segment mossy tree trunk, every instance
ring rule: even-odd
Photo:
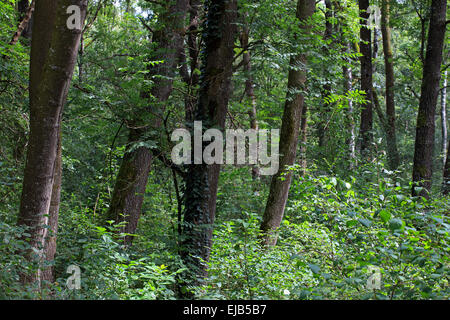
[[[417,120],[412,181],[413,179],[412,195],[415,196],[419,195],[428,198],[432,185],[433,159],[435,132],[435,119],[436,107],[440,85],[442,56],[446,29],[446,12],[447,0],[432,0],[430,24],[428,38],[425,61],[423,69],[423,73],[420,99]],[[420,191],[415,187],[421,187]]]
[[[293,165],[295,161],[300,127],[304,104],[304,97],[303,93],[306,80],[306,70],[298,66],[305,65],[307,61],[305,53],[299,53],[291,57],[290,62],[290,68],[288,78],[288,85],[287,94],[285,102],[280,135],[280,155],[279,166],[280,170],[272,177],[269,194],[261,226],[264,244],[269,246],[277,244],[277,232],[282,220],[287,200],[292,177],[292,173],[286,170],[287,167]],[[300,23],[300,28],[309,33],[311,26],[307,24],[308,19],[312,16],[315,10],[315,0],[299,0],[297,4],[297,17]]]
[[[82,24],[86,14],[87,0],[64,0],[57,2],[46,0],[41,0],[36,3],[31,53],[30,72],[30,131],[18,221],[18,225],[29,227],[30,238],[29,242],[31,249],[26,252],[27,260],[42,262],[47,229],[43,226],[47,224],[55,176],[54,172],[57,156],[58,144],[62,112],[70,85],[77,54],[81,30],[67,28],[67,20],[69,16],[66,11],[68,6],[77,5],[80,9]],[[39,289],[41,272],[39,268],[22,274],[22,283],[29,284],[36,282]]]
[[[383,42],[383,47],[385,66],[386,108],[386,134],[387,152],[389,168],[395,171],[398,167],[400,162],[398,149],[397,148],[396,127],[395,104],[395,92],[394,88],[395,82],[393,57],[392,48],[392,44],[390,22],[390,0],[382,0],[381,19],[381,26]]]
[[[232,66],[234,55],[234,44],[237,34],[237,0],[212,0],[207,2],[206,10],[207,14],[206,22],[204,26],[203,37],[204,46],[202,58],[202,73],[200,79],[200,86],[198,102],[194,114],[194,120],[203,122],[203,130],[214,127],[224,131],[228,103],[231,87]],[[211,248],[212,230],[215,217],[217,192],[220,169],[220,164],[208,164],[189,164],[186,185],[184,221],[183,230],[182,257],[189,269],[185,282],[182,286],[187,287],[198,284],[207,274],[207,264]]]
[[[154,81],[150,93],[146,92],[141,93],[149,102],[149,106],[141,110],[135,110],[136,117],[130,121],[127,148],[120,167],[106,219],[117,222],[127,222],[120,231],[130,234],[135,234],[140,216],[149,173],[153,158],[150,148],[145,145],[135,148],[135,144],[146,140],[158,140],[158,134],[149,134],[152,130],[156,132],[160,130],[163,115],[164,105],[172,92],[173,80],[176,73],[176,66],[180,52],[184,47],[183,40],[186,14],[189,0],[174,0],[167,2],[165,11],[161,14],[159,24],[160,28],[153,31],[152,42],[159,44],[152,60],[165,62],[150,66],[149,76]],[[133,236],[126,236],[123,241],[127,245],[131,245]],[[140,118],[140,114],[145,116]]]

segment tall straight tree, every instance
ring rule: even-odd
[[[324,68],[325,83],[322,88],[321,92],[323,103],[321,107],[321,113],[319,117],[320,119],[317,125],[318,142],[318,146],[322,148],[321,151],[321,157],[324,158],[326,153],[328,139],[327,126],[329,116],[331,112],[331,105],[325,100],[331,93],[331,82],[331,75],[328,68]],[[325,0],[325,29],[323,37],[323,41],[325,42],[323,50],[325,56],[329,56],[329,46],[328,42],[333,34],[333,26],[332,22],[333,12],[333,4],[331,0]]]
[[[207,13],[206,21],[203,31],[203,37],[204,47],[202,55],[202,70],[198,102],[194,114],[194,120],[201,121],[204,127],[224,129],[231,88],[232,65],[234,58],[234,45],[237,35],[237,0],[210,0],[206,2],[205,9]],[[207,269],[206,262],[208,261],[211,247],[212,228],[215,218],[217,192],[220,169],[220,164],[193,164],[189,165],[186,183],[184,220],[182,257],[191,270],[186,285],[196,284],[206,276]]]
[[[435,129],[435,117],[436,107],[440,85],[442,56],[446,29],[446,12],[447,0],[432,0],[431,6],[430,21],[425,61],[423,68],[423,73],[421,91],[416,129],[415,147],[412,180],[413,180],[412,195],[420,195],[428,198],[431,190],[432,183],[433,157]],[[419,192],[416,187],[421,187]]]
[[[280,135],[280,170],[272,177],[269,194],[261,226],[261,229],[264,234],[263,240],[265,245],[275,245],[277,241],[277,230],[281,223],[283,217],[292,178],[292,172],[286,170],[287,167],[293,165],[295,161],[298,142],[299,131],[304,105],[304,96],[302,92],[306,79],[306,69],[298,67],[306,64],[306,55],[303,53],[297,53],[291,57],[287,92],[282,120],[282,125]],[[308,19],[312,16],[315,10],[315,0],[299,0],[297,4],[297,10],[296,15],[299,20],[300,28],[305,32],[309,32],[311,27],[308,23]]]
[[[448,82],[447,78],[448,72],[446,69],[444,73],[443,87],[441,90],[441,104],[440,102],[441,108],[441,125],[442,145],[442,149],[443,159],[444,167],[446,162],[447,142],[448,137],[447,120],[447,110],[446,106],[447,98],[447,88]]]
[[[365,92],[365,98],[366,102],[361,107],[360,138],[360,149],[361,153],[364,157],[368,155],[371,146],[372,140],[373,114],[372,101],[373,101],[372,92],[373,71],[372,62],[372,56],[371,33],[368,22],[370,16],[369,9],[369,0],[359,0],[360,28],[360,50],[361,54],[360,58],[361,70],[361,90]]]
[[[244,20],[242,30],[240,36],[240,40],[241,46],[244,51],[242,59],[243,59],[244,71],[246,74],[245,89],[245,93],[249,107],[248,113],[250,122],[250,127],[254,130],[258,130],[257,112],[256,105],[257,105],[256,98],[254,91],[254,83],[253,79],[252,70],[250,50],[248,49],[249,41],[249,29],[247,19],[248,13],[246,12],[243,17]],[[252,167],[252,176],[255,180],[260,174],[259,169],[256,165]]]
[[[32,249],[27,252],[26,256],[29,261],[36,259],[42,260],[47,230],[44,226],[48,223],[48,218],[54,181],[54,168],[56,163],[62,112],[66,99],[72,76],[78,50],[82,26],[86,14],[87,0],[62,0],[57,2],[50,0],[41,0],[36,3],[31,52],[29,93],[30,99],[30,132],[18,221],[18,225],[29,227],[30,238],[29,242]],[[75,22],[80,25],[68,29],[68,19],[72,17],[66,11],[71,4],[77,6],[80,10],[80,16],[75,16]],[[27,284],[37,281],[40,287],[40,270],[23,275],[22,282]]]
[[[117,222],[125,221],[126,225],[122,228],[123,232],[131,234],[135,233],[139,220],[150,168],[153,158],[151,150],[146,146],[141,146],[133,149],[134,144],[149,138],[150,130],[158,130],[162,122],[162,105],[169,97],[172,91],[177,62],[180,52],[184,49],[183,32],[189,0],[171,0],[164,4],[163,11],[159,18],[159,28],[153,31],[152,42],[157,43],[158,47],[151,59],[164,62],[150,67],[149,74],[153,81],[149,96],[148,92],[143,92],[143,96],[148,99],[149,105],[143,110],[139,110],[136,114],[157,115],[150,120],[137,117],[131,121],[130,126],[127,149],[122,161],[116,181],[107,218]],[[132,236],[126,236],[124,240],[127,245],[131,244]],[[150,138],[155,138],[154,134]]]
[[[386,135],[388,163],[391,170],[396,170],[400,162],[396,139],[396,127],[394,87],[395,83],[394,68],[392,48],[392,44],[390,22],[390,0],[382,0],[381,19],[381,27],[383,42],[383,47],[385,66],[386,113]]]

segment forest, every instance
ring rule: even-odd
[[[0,0],[0,300],[448,300],[450,296],[450,150],[448,98],[448,73],[450,69],[449,12],[446,0]]]

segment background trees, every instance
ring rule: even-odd
[[[350,299],[448,299],[449,162],[447,128],[445,73],[448,69],[448,14],[445,1],[405,1],[213,0],[133,1],[90,1],[82,31],[67,30],[64,5],[86,3],[71,1],[56,5],[47,0],[35,1],[0,1],[0,199],[0,298],[84,298],[159,299],[189,297],[195,298]],[[272,177],[258,176],[258,167],[211,164],[175,165],[171,160],[171,132],[178,128],[192,129],[192,122],[201,120],[204,128],[281,129],[279,172]],[[70,291],[64,286],[69,265],[79,265],[82,276],[82,290]],[[373,265],[382,270],[383,284],[379,289],[367,291],[365,285]],[[33,33],[21,32],[26,8],[36,4],[32,19]],[[381,7],[381,24],[371,24],[371,6]],[[376,50],[377,44],[374,29],[381,30],[384,50]],[[442,112],[436,118],[436,103]]]

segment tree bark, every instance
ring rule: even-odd
[[[356,158],[356,140],[355,127],[354,114],[353,101],[349,98],[347,111],[348,119],[348,127],[350,134],[347,140],[349,160],[349,168],[351,171],[354,167]],[[343,65],[344,83],[344,88],[346,92],[351,92],[353,89],[353,75],[352,68],[349,66]],[[350,43],[346,42],[346,51],[348,54],[351,52]],[[348,64],[350,61],[350,57],[347,60]]]
[[[395,95],[394,97],[395,92],[394,87],[395,83],[394,68],[392,49],[391,31],[390,24],[390,0],[382,0],[381,19],[381,26],[383,42],[383,47],[385,66],[386,108],[386,114],[387,122],[386,133],[387,151],[389,167],[392,170],[396,170],[400,164],[399,155],[397,147],[396,136]]]
[[[442,190],[444,195],[446,195],[450,194],[450,143],[448,143],[448,147],[445,165],[444,167],[443,182],[443,186]]]
[[[369,5],[369,0],[359,0],[360,26],[360,36],[361,40],[360,45],[360,49],[362,56],[360,57],[361,71],[361,90],[365,92],[365,98],[367,102],[362,105],[361,106],[360,139],[360,149],[361,155],[365,158],[369,157],[373,137],[372,136],[373,121],[372,94],[372,71],[373,73],[372,60],[371,31],[368,27],[368,20],[370,15],[368,11]]]
[[[23,0],[19,2],[19,12],[21,13],[20,18],[21,20],[16,31],[11,40],[9,43],[11,45],[15,45],[21,36],[28,38],[31,36],[30,28],[32,15],[35,7],[35,0],[32,1],[30,5],[28,5],[28,0],[23,1]]]
[[[263,234],[263,241],[266,246],[272,246],[276,244],[277,240],[277,232],[282,220],[292,177],[292,173],[285,168],[294,164],[297,150],[299,130],[304,104],[304,97],[302,92],[306,79],[306,70],[297,67],[306,64],[306,55],[298,53],[290,58],[290,69],[288,77],[288,86],[280,135],[280,158],[279,163],[280,169],[272,178],[269,194],[261,226]],[[300,27],[306,32],[310,31],[311,26],[306,23],[308,19],[312,16],[315,10],[315,0],[299,0],[297,4],[297,17],[300,23]],[[284,176],[283,180],[279,179]]]
[[[203,122],[203,127],[224,129],[228,103],[231,89],[232,66],[234,55],[234,42],[237,35],[237,0],[212,0],[207,2],[207,16],[203,34],[204,46],[202,60],[202,74],[200,80],[199,97],[194,116],[194,120]],[[184,222],[183,233],[184,239],[182,249],[182,258],[190,269],[184,286],[196,285],[207,275],[207,264],[211,248],[212,230],[215,217],[217,192],[220,169],[220,164],[207,165],[203,163],[189,165],[186,183]]]
[[[18,225],[29,227],[30,238],[28,243],[37,253],[37,258],[31,249],[26,252],[26,258],[30,261],[42,261],[46,230],[43,226],[47,224],[53,186],[55,161],[57,154],[58,138],[61,122],[62,109],[66,99],[72,76],[76,58],[81,31],[67,28],[66,21],[68,17],[65,9],[70,5],[78,5],[81,13],[81,23],[83,23],[86,14],[87,0],[64,0],[57,3],[49,0],[42,0],[36,3],[31,53],[30,72],[30,133],[18,220]],[[22,276],[21,282],[25,284],[30,284],[36,281],[40,288],[40,268],[36,270]]]
[[[442,141],[442,145],[443,163],[445,167],[446,160],[447,142],[448,136],[447,131],[448,133],[447,126],[447,112],[446,108],[447,92],[447,82],[448,84],[447,75],[448,73],[447,70],[444,72],[444,76],[443,87],[441,93],[441,125]]]
[[[58,222],[60,203],[60,199],[62,176],[62,144],[61,132],[60,130],[58,139],[57,154],[54,167],[54,175],[48,220],[49,228],[46,237],[44,247],[44,255],[46,264],[53,263],[56,252],[56,240],[58,229]],[[43,268],[41,278],[42,281],[53,282],[55,281],[54,267],[52,265]]]
[[[307,133],[308,129],[307,120],[307,107],[306,103],[303,107],[300,128],[301,136],[300,157],[301,174],[303,177],[306,176],[307,166],[307,158],[306,154],[307,150]]]
[[[327,68],[325,68],[325,83],[321,91],[322,99],[323,103],[322,108],[319,119],[317,131],[318,131],[318,145],[320,148],[321,159],[326,156],[326,148],[328,141],[328,136],[326,124],[329,116],[331,107],[329,103],[325,99],[330,95],[331,91],[331,82],[330,75]],[[333,5],[331,0],[325,0],[326,9],[325,10],[325,31],[322,39],[326,42],[331,38],[333,31],[333,25],[331,21],[333,14]],[[325,56],[329,54],[328,44],[325,44],[324,49]]]
[[[443,48],[446,28],[446,0],[432,0],[431,9],[431,14],[426,55],[424,64],[421,91],[417,121],[413,170],[412,181],[413,179],[412,195],[415,196],[419,195],[428,198],[432,185],[433,157],[435,126],[435,114],[440,82],[442,57]],[[423,187],[421,191],[416,190],[416,186]]]
[[[249,40],[249,29],[245,20],[244,25],[241,33],[240,40],[241,46],[244,50],[243,57],[243,61],[244,71],[246,75],[245,88],[245,95],[246,95],[249,107],[248,116],[249,114],[250,126],[252,130],[258,130],[257,113],[256,104],[257,106],[256,97],[254,91],[254,85],[252,73],[251,62],[251,57],[250,52],[248,48]],[[257,179],[260,175],[259,169],[257,165],[254,165],[251,170],[253,179]],[[247,14],[245,14],[244,19],[246,18]]]
[[[184,22],[188,6],[188,0],[172,0],[168,5],[165,12],[160,17],[160,29],[154,31],[152,41],[159,44],[158,49],[152,59],[165,62],[150,67],[149,77],[153,77],[153,85],[150,91],[151,97],[143,91],[143,96],[148,98],[151,106],[143,110],[139,110],[136,114],[141,113],[155,115],[150,121],[137,118],[131,123],[129,133],[127,149],[122,161],[116,181],[107,218],[116,222],[126,222],[125,226],[121,228],[121,232],[132,234],[136,231],[141,212],[149,172],[153,157],[150,149],[144,145],[133,150],[133,145],[145,138],[157,140],[157,135],[148,136],[149,130],[159,130],[162,120],[158,115],[162,115],[163,104],[169,97],[172,91],[173,79],[175,75],[178,56],[183,48]],[[133,236],[126,236],[123,241],[127,245],[131,245]]]

